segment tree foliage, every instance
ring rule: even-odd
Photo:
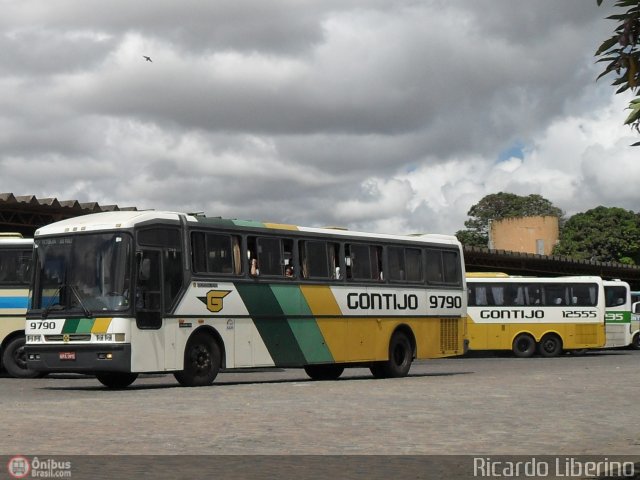
[[[625,9],[624,13],[612,15],[606,18],[619,22],[613,35],[602,43],[596,52],[596,56],[601,57],[596,61],[605,63],[605,67],[599,78],[614,72],[616,77],[612,84],[617,87],[616,94],[624,92],[628,90],[637,96],[629,103],[630,113],[624,122],[640,133],[640,99],[638,95],[640,84],[640,0],[617,0],[614,6]],[[597,4],[601,5],[603,0],[597,0]],[[633,146],[639,146],[640,142],[635,142]]]
[[[524,196],[503,192],[487,195],[476,204],[471,207],[467,214],[470,218],[464,223],[466,230],[457,231],[456,236],[464,245],[486,247],[488,243],[488,237],[489,221],[507,218],[533,216],[555,216],[561,218],[563,214],[562,210],[554,206],[550,201],[539,195],[535,194]]]
[[[554,249],[554,254],[564,255],[578,259],[606,262],[617,262],[629,264],[636,264],[640,262],[640,216],[632,211],[616,207],[606,208],[608,207],[600,206],[583,213],[579,213],[568,219],[561,230],[559,242]]]

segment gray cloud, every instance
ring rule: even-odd
[[[524,194],[546,192],[534,167],[564,180],[564,172],[594,170],[584,148],[567,148],[572,157],[550,160],[544,152],[551,152],[549,129],[567,118],[583,116],[586,123],[599,121],[592,115],[612,102],[602,85],[596,85],[593,52],[614,26],[603,18],[611,11],[580,0],[562,2],[513,0],[363,2],[313,1],[135,2],[43,1],[5,1],[0,26],[0,88],[0,139],[1,191],[141,206],[204,211],[211,214],[318,225],[336,223],[375,229],[389,227],[425,231],[460,229],[469,207],[494,189],[515,189]],[[501,172],[496,158],[515,143],[527,146],[528,156],[519,168],[528,171],[526,183]],[[572,144],[591,143],[572,128],[565,141]],[[612,158],[622,146],[604,145],[603,151]],[[145,62],[141,55],[151,55],[153,63]]]

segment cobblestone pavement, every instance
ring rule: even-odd
[[[366,369],[348,369],[340,380],[320,382],[308,380],[303,370],[277,370],[221,373],[212,387],[180,388],[172,375],[144,375],[126,390],[113,391],[103,388],[94,378],[80,375],[57,375],[35,380],[0,379],[2,434],[0,438],[1,455],[168,454],[358,454],[579,455],[639,455],[640,449],[638,380],[640,372],[640,351],[618,350],[587,353],[583,356],[521,359],[505,356],[481,356],[425,361],[414,364],[408,378],[374,380]]]

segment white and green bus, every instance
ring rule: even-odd
[[[466,297],[462,249],[455,237],[436,235],[388,235],[214,218],[169,212],[138,211],[101,213],[69,219],[40,228],[35,235],[35,259],[31,306],[26,321],[28,367],[41,372],[81,372],[94,374],[107,387],[125,388],[142,372],[173,372],[180,385],[191,386],[210,385],[221,368],[272,367],[303,368],[312,379],[337,379],[346,367],[367,366],[375,377],[401,377],[407,375],[413,360],[463,354],[466,311]]]
[[[531,357],[536,352],[545,357],[559,356],[563,351],[578,351],[584,349],[604,347],[605,341],[605,298],[602,278],[594,276],[556,277],[529,277],[511,276],[499,273],[468,273],[467,277],[468,299],[468,324],[469,350],[511,350],[517,357]]]
[[[631,290],[629,284],[619,280],[604,280],[604,285],[606,301],[606,311],[605,315],[606,333],[606,341],[605,348],[626,347],[640,348],[640,322],[637,315],[632,315]]]
[[[25,343],[25,318],[28,302],[28,291],[31,278],[31,266],[33,247],[33,239],[24,239],[20,233],[0,233],[0,349],[3,368],[10,376],[18,378],[31,378],[39,375],[38,373],[28,369],[27,366],[24,347]]]

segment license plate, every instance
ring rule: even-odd
[[[59,359],[64,361],[65,360],[76,360],[76,353],[74,352],[59,352]]]

